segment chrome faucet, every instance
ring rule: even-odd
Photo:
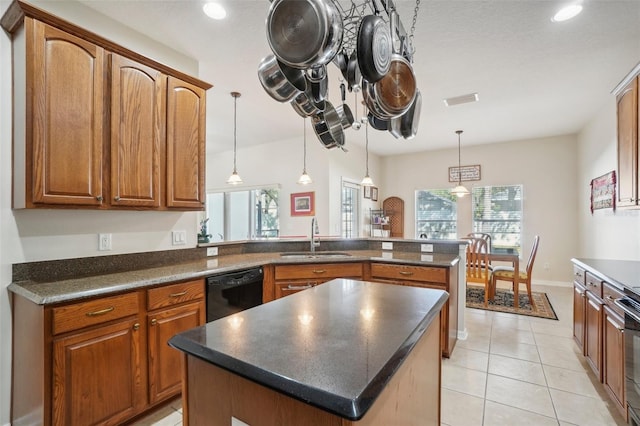
[[[310,250],[313,254],[315,251],[315,247],[319,247],[320,243],[320,242],[315,240],[315,235],[319,234],[319,229],[316,217],[312,217],[311,228],[310,249]]]

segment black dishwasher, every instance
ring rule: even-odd
[[[254,268],[246,270],[212,276],[207,278],[206,292],[207,294],[207,322],[215,320],[241,311],[262,304],[263,272],[262,268]]]

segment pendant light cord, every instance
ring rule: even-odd
[[[237,171],[236,167],[237,145],[237,97],[239,96],[234,96],[234,167],[233,172],[236,173]],[[233,97],[233,92],[232,95]]]
[[[458,171],[459,179],[458,183],[460,187],[461,185],[461,147],[460,136],[462,132],[463,131],[459,130],[455,132],[458,134],[458,142],[459,148],[458,146],[459,156],[459,164]]]
[[[306,116],[303,120],[303,145],[304,149],[303,150],[304,154],[303,163],[303,174],[306,174]]]

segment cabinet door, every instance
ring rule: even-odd
[[[104,87],[104,52],[102,48],[40,22],[29,19],[27,23],[27,81],[32,82],[32,96],[27,96],[27,133],[26,137],[27,187],[27,208],[40,204],[100,205],[103,199],[102,182]]]
[[[600,381],[602,381],[602,303],[600,299],[594,296],[587,290],[587,300],[585,312],[586,321],[585,322],[585,356],[588,363]]]
[[[160,185],[161,169],[161,155],[165,140],[166,76],[158,71],[118,55],[111,54],[111,167],[111,205],[147,207],[159,207],[161,203]]]
[[[625,367],[624,344],[624,319],[606,306],[603,311],[604,315],[603,332],[603,345],[604,349],[603,364],[603,382],[605,389],[612,398],[621,414],[626,417],[625,384]]]
[[[148,333],[149,399],[152,404],[180,393],[182,376],[181,353],[167,344],[168,340],[177,333],[196,327],[205,323],[205,304],[203,300],[200,302],[160,311],[148,315]]]
[[[88,331],[53,340],[53,425],[94,425],[99,424],[112,425],[117,424],[141,411],[145,403],[140,361],[140,325],[135,318]]]
[[[574,339],[583,353],[584,355],[585,326],[585,319],[586,299],[585,288],[574,283],[573,304],[573,333]]]
[[[166,189],[166,203],[167,207],[194,209],[204,209],[205,167],[205,113],[206,99],[204,90],[173,77],[168,77],[167,120]]]
[[[618,186],[618,207],[638,205],[638,122],[639,118],[638,105],[638,78],[635,78],[617,97],[617,122],[618,144],[617,148],[618,164],[618,174],[617,178]]]

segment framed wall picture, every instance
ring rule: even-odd
[[[376,187],[371,187],[371,200],[373,201],[377,201],[378,199],[378,188]]]
[[[364,186],[363,189],[363,197],[366,199],[370,199],[371,197],[371,187],[369,186]]]
[[[315,213],[315,192],[307,192],[303,193],[292,193],[290,201],[291,205],[291,216],[313,216]]]
[[[481,179],[481,165],[468,165],[470,166],[453,167],[449,167],[449,182],[468,181],[477,181]]]

